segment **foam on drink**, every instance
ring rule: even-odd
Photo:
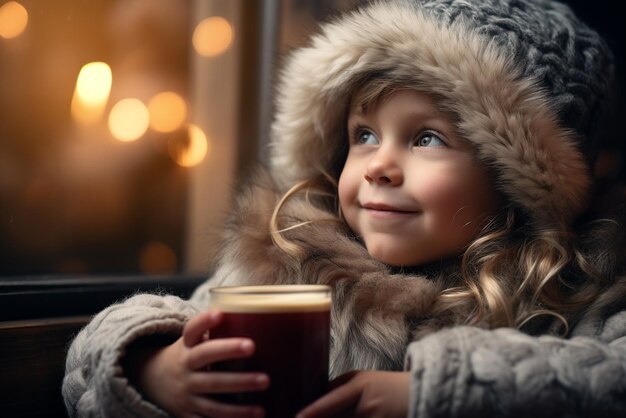
[[[273,285],[271,286],[248,286],[226,287],[211,290],[211,307],[227,312],[233,313],[237,312],[241,313],[250,312],[264,313],[281,312],[309,312],[326,311],[330,309],[331,303],[330,289],[326,286],[318,285]]]

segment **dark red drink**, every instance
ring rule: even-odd
[[[325,286],[261,286],[211,289],[211,306],[224,311],[224,320],[210,332],[210,338],[245,337],[255,341],[256,351],[251,357],[212,364],[212,370],[231,371],[264,372],[270,377],[270,388],[265,391],[232,394],[221,398],[224,402],[260,405],[265,408],[267,418],[293,418],[298,411],[325,393],[328,380],[330,325],[330,289]]]

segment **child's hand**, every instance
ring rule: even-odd
[[[408,412],[410,377],[410,373],[404,372],[358,371],[348,373],[332,381],[333,390],[307,407],[298,414],[296,418],[347,417],[405,418]]]
[[[183,418],[200,417],[261,417],[265,414],[262,408],[251,406],[238,406],[221,403],[210,398],[212,394],[263,390],[269,386],[269,379],[267,375],[259,373],[226,373],[209,371],[211,364],[222,360],[249,357],[255,350],[254,344],[250,339],[234,338],[210,340],[205,338],[205,332],[220,322],[222,315],[217,311],[209,311],[193,318],[186,324],[182,336],[174,343],[155,352],[147,358],[139,377],[139,384],[145,396],[174,416]]]

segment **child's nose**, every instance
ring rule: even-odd
[[[392,149],[382,146],[370,160],[366,168],[365,178],[369,183],[373,183],[381,185],[388,185],[393,186],[400,185],[403,180],[403,173],[397,155]]]

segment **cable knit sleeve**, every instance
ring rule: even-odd
[[[140,337],[154,334],[180,335],[186,321],[199,312],[200,307],[198,303],[183,300],[177,297],[143,294],[134,296],[121,303],[113,305],[101,312],[79,333],[70,346],[66,362],[66,371],[62,390],[68,412],[73,417],[167,417],[167,414],[156,406],[145,401],[129,383],[123,374],[120,362],[128,345]]]
[[[581,417],[585,416],[626,417],[626,312],[620,312],[596,327],[594,332],[565,339],[549,336],[533,337],[512,329],[483,330],[471,327],[457,327],[439,331],[411,344],[407,353],[405,367],[412,375],[410,418],[439,417],[501,416],[514,417]]]

